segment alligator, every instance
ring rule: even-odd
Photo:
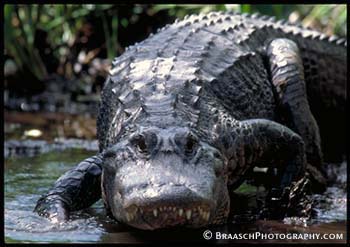
[[[335,36],[331,36],[281,20],[277,21],[272,17],[231,12],[212,12],[207,14],[190,15],[162,28],[143,41],[127,48],[122,55],[113,60],[111,70],[103,88],[97,122],[97,135],[99,143],[99,152],[94,156],[86,159],[60,177],[49,191],[39,199],[34,211],[55,221],[68,220],[70,212],[89,207],[102,197],[107,212],[119,222],[141,229],[151,230],[178,226],[195,228],[226,223],[232,206],[240,202],[230,201],[230,194],[260,167],[265,169],[264,185],[268,192],[266,199],[272,207],[279,210],[278,217],[309,215],[308,193],[322,192],[328,183],[322,167],[324,162],[321,141],[322,131],[327,132],[327,115],[340,109],[345,113],[346,56],[346,40]],[[335,134],[342,121],[333,122],[331,132]],[[319,118],[321,128],[321,135],[317,122]],[[303,208],[300,202],[308,205]]]

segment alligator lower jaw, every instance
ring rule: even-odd
[[[189,227],[193,227],[195,228],[207,225],[210,223],[210,207],[207,205],[195,205],[191,207],[183,207],[171,205],[159,205],[151,207],[138,207],[133,204],[126,208],[125,209],[125,223],[132,226],[143,229],[153,229],[169,227],[180,225],[184,225]]]

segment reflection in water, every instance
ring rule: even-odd
[[[70,221],[64,223],[54,224],[32,212],[37,200],[41,194],[45,193],[58,177],[79,161],[94,154],[95,152],[72,149],[60,153],[56,152],[45,153],[34,157],[6,159],[5,164],[5,242],[103,242],[126,243],[160,241],[164,240],[173,241],[204,241],[203,234],[204,229],[182,229],[160,230],[152,232],[136,230],[117,223],[106,216],[101,200],[90,208],[79,212],[73,213]],[[277,221],[257,221],[253,223],[241,224],[229,224],[218,227],[208,227],[213,232],[219,231],[228,233],[249,232],[283,232],[344,233],[345,242],[346,216],[346,189],[344,185],[346,180],[346,163],[333,165],[331,172],[336,174],[334,187],[329,187],[324,195],[315,195],[316,204],[315,208],[318,213],[317,218],[313,220],[311,225],[307,227],[287,225]],[[255,242],[250,240],[245,242]]]

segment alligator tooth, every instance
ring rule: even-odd
[[[173,207],[172,211],[175,212],[176,211],[176,207]]]
[[[130,216],[128,212],[126,212],[126,217],[127,221],[130,221]]]
[[[159,211],[162,212],[163,210],[163,208],[161,207],[159,207]]]
[[[158,213],[157,209],[155,209],[153,210],[153,214],[156,218],[158,214]]]
[[[206,220],[207,219],[207,215],[210,213],[207,211],[205,211],[203,215],[205,217],[202,217]]]
[[[169,206],[168,209],[168,211],[171,211],[172,209],[173,208]]]
[[[192,211],[190,210],[186,210],[186,217],[188,221],[191,217]]]
[[[204,211],[200,211],[200,215],[204,220],[205,218],[205,212]]]
[[[143,214],[143,211],[141,207],[140,209],[140,213]]]
[[[204,210],[202,216],[203,220],[207,220],[206,219],[207,212],[204,212]]]
[[[206,215],[206,220],[208,221],[209,220],[210,212],[207,212]]]
[[[183,209],[179,209],[179,216],[181,217],[183,214]]]

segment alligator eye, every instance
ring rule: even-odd
[[[144,137],[143,136],[139,136],[139,138],[137,138],[136,145],[137,147],[139,152],[144,153],[147,151],[147,145]]]
[[[190,154],[191,152],[192,154],[195,149],[198,143],[197,139],[194,136],[190,135],[189,135],[187,139],[187,141],[185,145],[186,151],[186,153]]]

